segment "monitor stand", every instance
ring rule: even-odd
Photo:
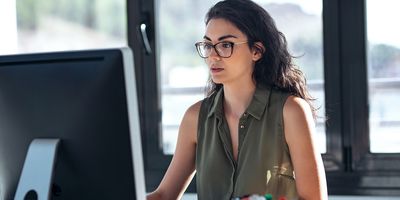
[[[29,147],[17,188],[15,198],[15,200],[23,200],[27,198],[27,195],[31,195],[36,196],[38,200],[46,200],[50,199],[50,192],[53,174],[54,165],[55,163],[57,150],[60,140],[61,139],[34,139],[31,143]]]

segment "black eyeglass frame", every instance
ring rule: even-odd
[[[238,42],[234,43],[236,42],[224,41],[222,41],[215,44],[212,44],[208,42],[199,42],[195,43],[195,46],[198,53],[201,58],[208,58],[211,54],[207,56],[202,56],[200,48],[201,44],[206,44],[212,46],[214,50],[217,54],[219,56],[223,58],[228,58],[232,56],[234,47],[235,45],[248,43],[248,41]],[[220,53],[216,47],[218,45],[222,43],[227,43],[231,45],[231,51],[229,55],[230,56],[224,56],[220,55]]]

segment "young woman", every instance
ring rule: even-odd
[[[304,75],[292,64],[292,57],[288,52],[285,37],[278,31],[272,18],[262,7],[249,0],[227,0],[216,3],[206,14],[206,30],[203,40],[195,44],[200,56],[206,60],[210,73],[210,81],[208,98],[194,104],[186,111],[180,127],[176,150],[171,163],[159,187],[152,193],[146,199],[179,199],[196,172],[198,200],[222,200],[254,194],[262,195],[271,194],[275,200],[283,196],[289,199],[328,199],[324,169],[320,155],[317,150],[314,139],[315,130],[314,126],[315,110],[310,103],[312,99],[306,89]]]

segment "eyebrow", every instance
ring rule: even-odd
[[[229,38],[239,38],[237,36],[231,35],[226,35],[219,37],[218,40],[219,41]],[[207,40],[212,41],[208,36],[206,36],[202,37]]]

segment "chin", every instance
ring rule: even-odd
[[[223,84],[223,81],[220,79],[212,77],[212,81],[216,84]]]

